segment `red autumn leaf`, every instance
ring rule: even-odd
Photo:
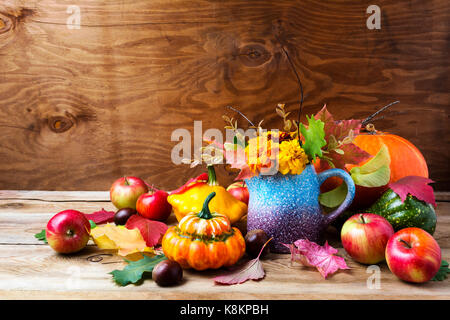
[[[332,139],[335,143],[339,141],[343,142],[346,137],[350,135],[350,130],[355,135],[359,134],[362,124],[362,120],[358,119],[341,120],[336,121],[326,108],[326,104],[315,116],[316,119],[319,119],[324,122],[325,139],[328,145]],[[329,151],[327,155],[331,160],[336,168],[345,169],[345,164],[358,164],[370,158],[371,155],[354,144],[352,143],[345,143],[338,147],[340,153],[336,152],[334,149]],[[335,137],[333,140],[331,136]]]
[[[416,176],[406,176],[393,183],[390,183],[389,186],[401,199],[403,203],[404,202],[408,194],[412,195],[418,199],[430,204],[432,204],[436,209],[436,205],[433,188],[427,184],[435,182],[432,180],[424,177]]]
[[[336,168],[345,168],[345,164],[358,164],[370,158],[371,156],[370,154],[363,150],[353,143],[345,144],[339,147],[344,153],[340,154],[334,151],[330,152],[329,156],[333,159],[332,161]]]
[[[238,175],[235,179],[235,181],[239,180],[243,180],[251,178],[255,176],[257,174],[252,171],[251,171],[250,167],[246,166],[247,167],[242,167],[241,170]]]
[[[225,284],[229,285],[234,284],[239,284],[251,279],[252,280],[257,280],[262,279],[265,275],[265,273],[259,258],[255,258],[241,265],[235,269],[228,273],[214,278],[214,281],[221,284]]]
[[[140,232],[148,247],[153,247],[161,243],[162,238],[168,228],[165,223],[148,219],[136,214],[130,217],[127,221],[125,225],[126,229],[138,229]]]
[[[240,265],[229,272],[223,275],[215,277],[213,280],[218,283],[227,285],[238,284],[245,282],[248,280],[259,280],[265,277],[265,272],[261,262],[259,259],[261,253],[265,247],[272,239],[271,237],[263,246],[260,251],[260,252],[256,258],[248,261]]]
[[[85,216],[88,220],[92,220],[95,224],[101,224],[114,221],[114,217],[115,213],[114,211],[106,211],[103,207],[102,210],[89,214],[84,214]]]
[[[170,192],[170,194],[180,194],[185,192],[195,186],[199,184],[206,183],[208,180],[208,175],[207,173],[203,173],[198,176],[199,177],[189,179],[185,184],[177,189]]]
[[[325,279],[330,274],[334,273],[340,269],[350,269],[343,258],[335,255],[338,251],[338,250],[328,245],[327,241],[323,247],[313,242],[305,239],[301,239],[290,245],[284,244],[291,250],[291,261],[298,262],[306,266],[315,267]]]

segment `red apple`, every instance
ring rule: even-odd
[[[394,230],[390,223],[383,217],[375,214],[367,213],[352,215],[344,224],[341,231],[341,238],[342,244],[347,253],[356,261],[365,264],[375,264],[385,260],[385,251],[388,240],[394,234]]]
[[[83,213],[75,210],[66,210],[58,213],[49,220],[46,229],[46,238],[50,246],[56,251],[60,253],[73,253],[79,251],[85,247],[89,239],[90,231],[90,223]]]
[[[227,191],[239,200],[247,204],[248,206],[249,198],[249,192],[247,187],[246,186],[245,182],[241,181],[240,182],[236,182],[228,186]]]
[[[136,208],[139,214],[144,217],[152,220],[163,221],[167,220],[170,215],[172,210],[172,206],[167,202],[168,192],[161,190],[154,189],[146,193],[142,194],[138,199],[136,204]]]
[[[148,192],[148,187],[142,179],[135,177],[130,176],[128,177],[123,177],[116,180],[111,187],[110,192],[110,198],[115,207],[119,209],[125,208],[129,208],[136,209],[136,203],[139,196],[147,192]]]
[[[408,282],[422,283],[428,281],[433,278],[440,268],[441,262],[441,250],[435,239],[427,232],[420,228],[410,227],[401,230],[395,233],[388,242],[386,249],[386,259],[389,269],[399,278]]]

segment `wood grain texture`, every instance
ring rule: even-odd
[[[241,285],[231,286],[214,285],[212,278],[222,272],[221,270],[197,272],[190,270],[184,271],[184,281],[180,286],[168,288],[159,287],[152,280],[145,280],[139,285],[117,286],[108,273],[116,269],[122,269],[125,265],[120,257],[103,255],[102,260],[94,262],[89,257],[104,252],[91,243],[82,251],[74,255],[58,255],[50,247],[35,239],[33,235],[41,230],[52,215],[56,212],[70,208],[88,212],[96,210],[101,206],[111,210],[108,203],[104,204],[87,200],[85,202],[57,201],[49,200],[57,198],[57,192],[36,191],[35,198],[48,200],[24,200],[25,194],[20,200],[0,199],[0,298],[5,299],[185,299],[191,300],[212,299],[335,299],[450,299],[449,278],[443,282],[430,282],[420,285],[414,285],[398,280],[389,270],[385,263],[380,264],[381,272],[381,289],[368,289],[367,280],[373,273],[367,273],[366,267],[353,261],[344,251],[334,237],[328,238],[334,247],[339,248],[339,254],[343,256],[352,270],[339,272],[324,280],[316,270],[296,265],[290,265],[289,255],[269,254],[262,262],[267,275],[261,282],[249,281]],[[437,208],[438,222],[435,237],[441,247],[443,259],[450,260],[450,202],[439,202]],[[97,198],[96,194],[89,196],[89,192],[83,192],[87,199]]]
[[[449,91],[448,27],[450,3],[444,0],[421,1],[417,0],[377,1],[382,10],[382,30],[367,30],[366,23],[368,1],[339,0],[331,3],[315,0],[246,1],[116,0],[103,1],[79,0],[2,0],[0,9],[0,188],[30,190],[107,190],[115,179],[124,175],[137,175],[161,188],[174,189],[202,170],[173,165],[169,153],[176,143],[171,141],[171,132],[177,128],[186,128],[193,134],[193,120],[203,120],[203,128],[223,128],[222,114],[234,115],[225,109],[226,104],[236,106],[254,121],[264,120],[266,128],[278,128],[282,124],[273,111],[277,103],[286,103],[288,111],[295,111],[298,103],[298,85],[280,46],[286,48],[301,76],[305,90],[304,114],[317,112],[325,102],[337,118],[364,118],[382,106],[395,100],[402,101],[375,123],[378,129],[398,134],[412,141],[425,155],[436,190],[450,190],[448,121],[450,96]],[[81,10],[81,29],[67,29],[69,5],[78,5]],[[217,175],[223,184],[230,183],[235,175],[220,168]]]

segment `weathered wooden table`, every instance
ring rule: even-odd
[[[351,260],[341,247],[340,254],[345,257],[351,270],[337,272],[326,280],[315,270],[297,265],[290,265],[289,256],[272,254],[262,262],[267,276],[261,281],[249,281],[243,284],[230,286],[216,285],[212,279],[219,271],[196,272],[187,270],[184,274],[184,281],[180,286],[168,288],[159,287],[150,279],[144,281],[139,285],[129,285],[123,288],[116,285],[109,272],[115,269],[121,269],[126,265],[119,256],[102,256],[102,260],[88,258],[102,252],[93,243],[77,254],[68,256],[56,254],[49,246],[34,238],[34,234],[42,230],[53,214],[66,209],[75,209],[88,213],[101,209],[114,210],[107,192],[58,192],[36,191],[0,191],[0,299],[253,299],[450,299],[450,279],[440,282],[431,281],[421,285],[405,283],[397,279],[389,270],[385,263],[380,264],[379,289],[373,280],[376,275],[372,270]],[[436,194],[439,200],[437,209],[438,221],[435,237],[442,249],[443,259],[450,260],[450,202],[447,194]],[[331,240],[331,245],[339,245],[339,242]]]

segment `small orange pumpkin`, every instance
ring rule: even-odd
[[[226,215],[214,212],[212,214],[209,209],[209,203],[216,193],[212,192],[207,197],[204,202],[202,210],[198,213],[193,212],[188,214],[181,219],[178,225],[170,227],[162,239],[162,248],[164,253],[168,259],[178,262],[184,268],[192,268],[197,270],[214,269],[235,264],[243,255],[245,251],[245,241],[241,233],[237,228],[231,227],[231,223],[229,219]]]

